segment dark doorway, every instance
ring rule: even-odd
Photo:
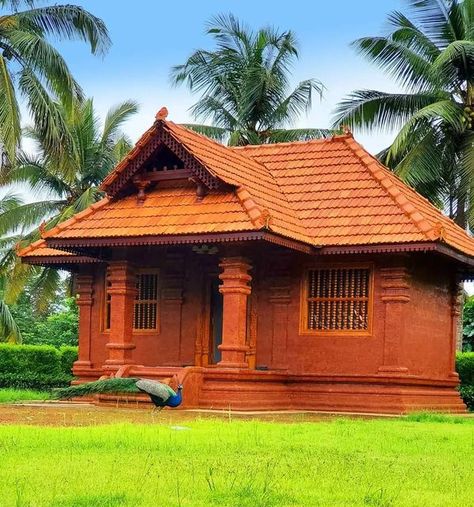
[[[219,279],[213,278],[210,282],[210,328],[210,362],[212,364],[217,364],[221,359],[221,351],[217,348],[222,342],[223,305],[223,299],[222,295],[219,291]]]

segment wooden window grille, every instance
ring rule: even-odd
[[[158,273],[154,272],[142,272],[137,275],[137,282],[136,286],[137,290],[137,294],[135,299],[134,310],[133,328],[136,330],[153,330],[157,328],[158,300]]]
[[[159,295],[158,284],[159,280],[157,271],[144,271],[137,274],[136,288],[137,292],[134,304],[133,330],[153,330],[157,329],[158,319],[158,301]],[[111,312],[111,296],[108,290],[111,285],[110,281],[106,281],[105,294],[104,330],[110,330]]]
[[[306,305],[305,326],[307,331],[346,331],[361,332],[369,330],[371,270],[367,268],[330,268],[328,269],[309,269],[306,281]]]

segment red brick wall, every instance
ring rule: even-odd
[[[381,255],[371,258],[334,258],[321,260],[294,253],[279,254],[278,250],[265,248],[248,252],[254,263],[252,287],[254,310],[257,314],[256,367],[286,368],[295,373],[311,373],[375,375],[383,362],[385,305],[382,301],[381,273],[380,269],[403,261],[408,266],[410,301],[405,304],[405,332],[400,335],[400,364],[408,368],[408,373],[427,377],[446,378],[452,370],[451,359],[451,290],[453,275],[453,269],[437,260],[418,256],[402,259]],[[160,326],[156,332],[134,333],[135,349],[133,353],[133,361],[144,366],[171,365],[190,365],[195,363],[195,343],[201,339],[204,318],[202,286],[205,273],[217,272],[218,257],[193,254],[189,248],[180,252],[181,260],[146,251],[134,261],[140,266],[159,267],[162,287],[159,314]],[[372,331],[363,336],[343,334],[319,335],[299,333],[301,278],[306,267],[316,266],[320,263],[342,262],[372,262],[374,269]],[[100,368],[107,357],[106,344],[109,340],[109,333],[103,330],[103,312],[105,267],[98,267],[95,271],[94,301],[92,312],[91,360],[94,368]],[[180,277],[176,273],[176,262],[181,262]]]

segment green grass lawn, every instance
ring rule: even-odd
[[[49,393],[40,391],[30,390],[20,389],[22,390],[12,389],[0,389],[0,403],[12,403],[18,401],[46,400],[50,398]]]
[[[204,420],[185,421],[175,427],[170,424],[123,424],[83,427],[0,426],[0,502],[2,506],[112,507],[119,506],[195,507],[214,506],[250,507],[295,506],[421,506],[473,506],[474,448],[474,420],[437,417],[413,417],[406,419],[349,420],[344,419],[286,424],[277,422]]]

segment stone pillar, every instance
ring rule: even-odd
[[[247,284],[251,281],[251,277],[248,272],[252,268],[247,260],[241,257],[229,257],[221,259],[220,266],[222,271],[219,277],[223,284],[218,288],[223,296],[223,320],[222,343],[219,347],[221,353],[221,360],[218,364],[223,367],[240,368],[247,368],[246,355],[249,346],[246,344],[247,324],[247,303],[248,297],[251,292],[251,287]]]
[[[86,369],[91,367],[91,335],[92,331],[91,326],[92,322],[93,292],[94,277],[90,274],[78,274],[75,279],[77,295],[76,302],[79,308],[79,315],[78,332],[79,338],[78,359],[74,364],[73,368],[75,373],[80,376],[79,370]]]
[[[108,350],[108,358],[105,364],[107,368],[114,370],[123,365],[132,364],[132,352],[135,347],[133,340],[133,322],[134,302],[136,295],[136,275],[135,270],[131,264],[127,261],[114,261],[109,263],[108,274],[108,280],[111,284],[108,290],[110,297],[110,340],[106,346]]]
[[[271,365],[272,369],[288,369],[287,347],[288,333],[288,306],[291,300],[290,289],[290,280],[286,277],[281,277],[275,280],[270,287],[270,295],[269,299],[272,304],[272,363]]]
[[[384,336],[383,363],[379,368],[379,373],[392,374],[403,374],[409,370],[400,363],[401,347],[401,342],[405,333],[405,327],[407,323],[406,308],[410,300],[409,285],[409,277],[407,268],[403,266],[399,267],[381,268],[382,284],[382,301],[385,307]]]

